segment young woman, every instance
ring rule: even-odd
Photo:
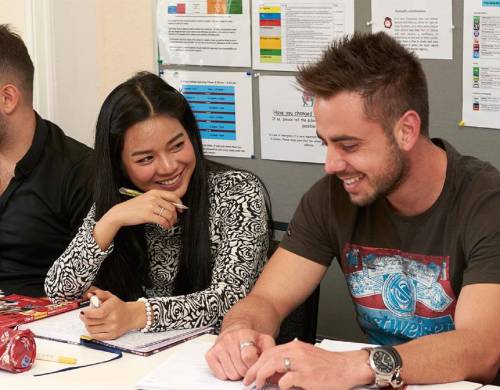
[[[102,301],[102,307],[85,309],[80,316],[91,335],[98,339],[113,339],[130,330],[155,331],[211,325],[219,325],[225,312],[250,290],[266,259],[270,231],[266,192],[258,178],[249,172],[240,171],[206,160],[203,155],[199,131],[192,111],[183,95],[154,74],[143,72],[116,87],[103,103],[97,122],[95,148],[96,162],[95,203],[73,241],[48,272],[45,284],[46,293],[55,302],[97,295]],[[121,186],[142,193],[132,198],[118,192]]]

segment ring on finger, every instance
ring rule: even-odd
[[[248,347],[251,346],[255,347],[256,345],[254,341],[248,340],[244,340],[246,341],[241,341],[239,347],[240,345],[240,351],[244,350],[243,349]]]
[[[292,370],[292,364],[290,358],[284,356],[283,361],[285,369],[285,372],[288,372]]]
[[[162,217],[163,211],[164,213],[164,209],[165,208],[161,207],[158,213],[158,216]]]

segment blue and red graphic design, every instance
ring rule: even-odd
[[[343,250],[342,266],[353,301],[357,311],[358,321],[367,334],[372,343],[387,345],[398,344],[421,336],[453,330],[454,326],[453,318],[456,304],[456,298],[449,279],[449,256],[431,256],[407,253],[394,249],[366,247],[347,243]]]

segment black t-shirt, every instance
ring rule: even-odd
[[[36,115],[36,128],[32,144],[25,156],[16,164],[15,175],[0,198],[0,288],[6,293],[17,293],[35,296],[45,295],[43,288],[45,276],[49,268],[65,249],[76,232],[92,202],[92,149],[65,135],[59,127]]]
[[[340,262],[357,312],[357,320],[372,342],[380,344],[396,344],[425,335],[454,329],[453,319],[457,298],[463,285],[479,283],[500,283],[500,173],[489,164],[472,157],[460,155],[453,147],[444,141],[437,139],[432,141],[447,152],[447,169],[444,187],[438,200],[422,214],[411,217],[403,217],[393,212],[384,197],[367,206],[359,207],[352,204],[340,180],[335,176],[326,176],[314,185],[302,198],[281,245],[285,249],[316,262],[327,265],[336,257]]]

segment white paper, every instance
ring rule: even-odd
[[[431,385],[410,385],[405,388],[408,390],[473,390],[481,388],[482,384],[464,381],[450,383]],[[324,339],[319,343],[315,345],[325,350],[335,352],[342,352],[358,350],[365,347],[374,347],[375,345],[371,344],[339,341],[326,339]],[[358,390],[367,390],[367,387],[361,386],[354,388]]]
[[[260,105],[261,141],[262,159],[324,163],[326,155],[326,150],[321,141],[316,135],[316,126],[313,111],[313,98],[297,89],[295,78],[288,76],[261,76],[259,80]]]
[[[169,357],[166,361],[155,368],[138,382],[136,386],[137,389],[186,390],[199,390],[203,389],[224,390],[240,390],[244,388],[241,381],[236,382],[230,381],[222,381],[214,377],[206,363],[204,356],[213,343],[203,343],[195,341],[190,341],[180,346],[173,356]]]
[[[500,0],[465,0],[464,4],[463,43],[463,105],[462,109],[464,125],[491,128],[500,128]]]
[[[168,0],[157,0],[157,31],[160,55],[160,59],[166,64],[182,64],[247,67],[251,66],[250,30],[250,15],[249,0],[184,0],[180,1]]]
[[[253,2],[252,17],[253,45],[253,68],[260,69],[295,71],[298,65],[316,61],[324,50],[334,39],[346,34],[351,34],[354,30],[354,0],[257,0]]]
[[[452,21],[452,0],[372,0],[371,4],[372,20],[372,32],[383,31],[397,39],[408,49],[415,52],[421,59],[452,59],[453,34]]]
[[[189,102],[197,120],[200,130],[205,154],[209,156],[219,156],[253,158],[254,154],[251,82],[251,75],[244,72],[212,72],[180,71],[169,69],[164,71],[163,78],[174,87],[181,91]]]

